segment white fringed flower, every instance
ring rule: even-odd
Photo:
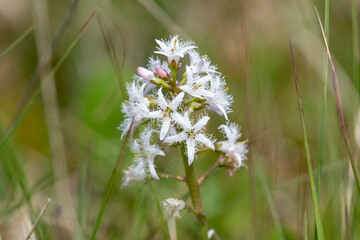
[[[237,124],[228,122],[226,125],[222,125],[218,127],[226,137],[227,139],[228,140],[218,142],[219,145],[221,145],[219,148],[220,151],[224,152],[229,159],[231,164],[236,168],[238,168],[244,165],[243,161],[247,159],[246,154],[248,151],[247,147],[245,142],[238,142],[238,139],[241,137],[240,128]]]
[[[160,140],[163,140],[168,132],[169,131],[170,123],[174,120],[173,115],[176,111],[179,106],[182,102],[184,97],[184,92],[179,93],[169,104],[167,101],[164,97],[162,92],[162,88],[161,87],[158,91],[158,96],[157,101],[159,108],[159,110],[150,113],[149,117],[152,118],[162,119],[162,121],[160,133]]]
[[[117,129],[123,132],[121,138],[125,135],[131,130],[131,134],[136,127],[141,123],[144,118],[147,118],[147,114],[151,111],[148,109],[150,102],[144,95],[144,90],[146,83],[141,86],[141,87],[134,82],[127,85],[127,91],[129,96],[129,100],[124,102],[122,106],[122,112],[126,115],[124,120]]]
[[[203,133],[203,129],[211,117],[206,116],[202,117],[197,123],[193,125],[189,117],[187,111],[182,117],[179,113],[175,112],[174,115],[174,119],[181,128],[182,128],[182,132],[175,135],[166,137],[164,140],[165,142],[172,143],[186,141],[188,161],[188,164],[191,165],[195,157],[196,153],[197,145],[204,145],[214,150],[215,148],[212,140]]]
[[[162,202],[164,207],[166,211],[167,216],[172,216],[176,218],[181,218],[180,211],[182,211],[185,207],[185,203],[184,201],[172,198],[169,198]]]
[[[210,109],[214,109],[215,112],[219,113],[216,109],[220,110],[221,114],[219,115],[224,115],[225,119],[228,120],[227,112],[231,112],[230,105],[232,104],[233,100],[232,96],[227,93],[228,88],[226,86],[225,80],[218,75],[215,75],[211,78],[210,83],[210,87],[209,92],[210,92],[214,95],[212,96],[204,96],[204,99],[206,99],[206,103],[209,105]]]
[[[147,129],[140,135],[140,139],[135,139],[131,146],[132,151],[134,154],[134,170],[137,174],[138,173],[142,171],[149,172],[152,177],[153,178],[159,180],[159,178],[156,172],[154,162],[155,157],[159,155],[161,156],[165,156],[165,153],[160,149],[158,145],[154,144],[152,146],[150,142],[152,134],[155,130],[151,129]]]
[[[189,66],[192,73],[194,74],[209,73],[207,74],[214,73],[218,73],[216,70],[216,66],[211,65],[211,63],[207,56],[205,56],[201,57],[199,53],[195,50],[190,50],[188,53],[190,60],[190,66]]]
[[[200,98],[202,99],[206,97],[210,98],[214,97],[214,93],[210,92],[209,90],[210,86],[210,82],[212,78],[212,75],[201,76],[193,74],[191,68],[188,66],[186,66],[187,80],[185,85],[181,86],[180,85],[180,89],[189,94],[195,97]]]
[[[177,69],[178,65],[179,66],[180,59],[184,57],[184,56],[188,51],[198,47],[191,45],[194,44],[190,41],[182,41],[177,35],[173,35],[175,36],[172,36],[170,41],[164,40],[156,40],[156,41],[159,46],[157,49],[158,51],[153,52],[159,54],[166,56],[169,66],[172,65],[173,60]]]
[[[132,183],[135,182],[144,181],[147,176],[147,174],[145,170],[145,167],[141,166],[131,166],[128,170],[124,171],[124,175],[122,179],[122,183],[123,182],[121,186],[122,189],[126,187]],[[141,164],[143,164],[143,162],[138,162]]]

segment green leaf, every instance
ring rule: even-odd
[[[31,26],[21,35],[8,47],[0,54],[0,59],[2,59],[4,57],[13,49],[30,33],[31,33],[35,26],[35,24],[34,24]]]

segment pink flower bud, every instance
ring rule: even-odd
[[[145,68],[141,67],[138,67],[137,69],[137,73],[143,78],[149,81],[150,80],[155,79],[155,77],[154,73]]]
[[[160,67],[158,67],[154,70],[156,70],[156,72],[161,79],[171,78],[170,77],[170,76],[167,71]]]

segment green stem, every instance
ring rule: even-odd
[[[320,132],[319,155],[318,164],[317,187],[317,196],[319,201],[320,201],[321,184],[322,173],[323,157],[323,153],[325,126],[325,119],[327,102],[328,74],[328,60],[326,54],[326,47],[324,43],[323,69],[323,93],[322,100],[321,119]],[[324,25],[325,29],[325,34],[328,42],[329,40],[329,0],[325,0],[325,21]],[[317,229],[315,225],[315,237],[314,235],[315,240],[317,239]]]
[[[190,195],[192,200],[193,208],[196,214],[201,230],[201,235],[202,239],[207,239],[207,220],[206,215],[203,208],[201,199],[199,185],[197,181],[195,173],[194,164],[188,165],[188,158],[186,154],[185,153],[185,145],[183,142],[181,146],[182,155],[184,163],[186,175],[186,182],[188,186]]]
[[[173,83],[172,81],[174,92],[176,93],[177,92],[176,81],[176,77],[177,71],[176,70],[172,70],[172,77]]]
[[[359,71],[358,67],[359,55],[359,51],[358,32],[358,5],[357,0],[352,0],[352,33],[353,53],[353,76],[354,84],[358,86],[358,91],[360,91],[360,86]]]

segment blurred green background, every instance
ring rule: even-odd
[[[289,45],[292,40],[314,170],[316,174],[319,154],[323,82],[324,45],[314,6],[318,8],[321,18],[324,19],[325,1],[208,0],[182,1],[156,0],[83,1],[25,0],[0,0],[0,52],[4,51],[35,23],[34,28],[10,51],[0,59],[0,161],[0,236],[4,239],[24,239],[48,197],[52,200],[36,231],[36,239],[90,239],[103,197],[121,147],[120,132],[115,129],[123,118],[120,110],[125,82],[131,82],[138,66],[145,66],[156,47],[155,39],[168,38],[170,34],[179,34],[184,40],[194,40],[201,54],[207,54],[225,76],[230,92],[234,97],[233,112],[228,117],[243,126],[244,137],[250,140],[248,168],[241,168],[231,178],[224,169],[219,169],[202,185],[201,192],[210,227],[214,229],[221,239],[280,239],[281,231],[286,239],[313,239],[315,223]],[[325,115],[322,183],[319,203],[326,239],[360,239],[360,201],[340,131],[329,71],[328,98]],[[165,179],[146,184],[136,183],[122,190],[117,187],[104,212],[96,239],[163,239],[161,217],[158,207],[159,203],[169,197],[186,199],[186,184]],[[330,1],[329,42],[340,84],[346,124],[355,149],[360,145],[358,38],[356,28],[357,18],[352,18],[358,9],[358,1]],[[177,223],[178,239],[196,239],[198,227],[192,213],[183,212]],[[160,171],[178,175],[185,175],[179,151],[156,163]],[[203,153],[195,162],[196,172],[200,174],[206,171],[217,158],[217,154]],[[127,153],[121,155],[121,168],[126,169],[131,163],[132,154],[125,148]],[[217,133],[216,127],[224,122],[222,117],[211,115],[214,119],[210,129]],[[86,30],[77,35],[97,7],[97,14],[89,21]],[[36,100],[27,111],[22,111],[32,98]],[[45,82],[41,92],[34,97],[41,81]],[[62,57],[74,42],[74,46],[62,62]],[[79,41],[73,42],[78,35]]]

